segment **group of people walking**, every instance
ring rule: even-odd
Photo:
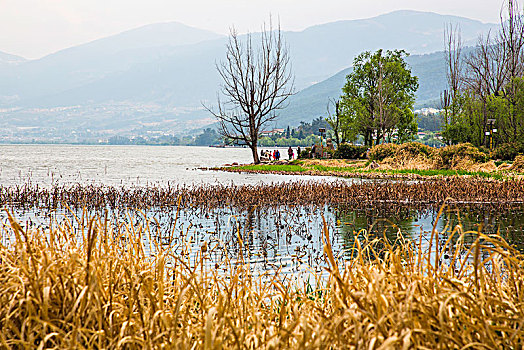
[[[280,158],[280,154],[279,150],[275,150],[272,152],[268,150],[261,150],[261,159],[264,160],[279,160]]]
[[[281,152],[277,149],[273,151],[272,152],[268,150],[261,150],[261,160],[270,160],[268,161],[274,160],[279,161],[281,156],[280,153]],[[289,160],[295,159],[295,155],[294,151],[291,146],[288,149],[288,154]],[[297,155],[296,157],[299,158],[300,156],[300,147],[298,147],[297,150]]]

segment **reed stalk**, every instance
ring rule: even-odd
[[[186,254],[176,254],[171,247],[154,244],[155,254],[146,254],[141,242],[148,233],[147,223],[121,225],[116,231],[102,217],[92,217],[87,222],[83,240],[74,235],[71,223],[53,223],[52,228],[24,231],[13,217],[9,216],[10,223],[2,229],[2,235],[13,238],[0,248],[0,347],[5,348],[183,348],[316,349],[320,348],[379,349],[394,348],[457,349],[476,348],[499,349],[521,349],[524,345],[524,258],[499,236],[480,234],[469,250],[460,245],[466,233],[457,228],[438,250],[452,252],[452,263],[435,265],[420,243],[404,241],[401,235],[396,245],[360,235],[351,249],[354,253],[352,259],[342,263],[331,249],[328,228],[323,229],[327,275],[314,275],[299,282],[292,282],[277,272],[253,276],[248,263],[237,257],[224,257],[218,267],[225,267],[226,273],[208,263],[211,255],[220,245],[204,245],[193,260]]]

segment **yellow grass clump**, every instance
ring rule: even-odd
[[[308,166],[313,165],[319,165],[329,167],[354,167],[362,165],[365,162],[363,161],[354,160],[350,161],[341,159],[304,159],[300,161],[302,161],[304,165]]]
[[[427,157],[421,154],[414,156],[410,154],[401,153],[394,157],[389,157],[383,160],[380,164],[379,169],[402,169],[431,170],[437,168],[435,160]]]
[[[493,161],[487,161],[487,155],[483,153],[472,145],[468,143],[449,146],[438,149],[415,142],[410,142],[399,145],[391,144],[381,144],[372,148],[370,152],[370,158],[378,162],[378,168],[385,170],[399,169],[404,170],[436,170],[443,169],[473,171],[493,172],[499,170]]]
[[[498,168],[493,160],[487,162],[474,164],[469,168],[467,170],[475,172],[484,172],[488,173],[493,172],[497,170],[503,170]]]
[[[517,172],[524,172],[524,155],[517,155],[515,159],[510,168],[510,170]]]
[[[147,221],[137,227],[121,225],[117,233],[101,218],[92,218],[88,224],[79,228],[80,238],[75,237],[71,223],[54,224],[50,230],[25,231],[11,216],[9,225],[3,229],[3,239],[13,236],[11,243],[0,245],[0,348],[183,348],[316,349],[320,348],[377,349],[396,348],[455,349],[478,348],[521,349],[524,343],[524,269],[522,256],[498,237],[479,234],[479,238],[468,246],[459,227],[452,232],[445,243],[437,241],[438,233],[434,231],[429,250],[438,254],[428,254],[421,244],[405,242],[399,233],[399,244],[392,246],[385,240],[369,238],[361,232],[350,250],[352,259],[343,264],[334,257],[326,227],[323,238],[328,277],[317,276],[312,283],[292,283],[278,273],[256,277],[250,273],[249,264],[238,264],[225,258],[208,268],[210,256],[217,248],[204,244],[195,260],[189,260],[187,255],[177,255],[169,248],[153,247],[157,254],[149,255],[142,242],[148,231]],[[442,263],[443,255],[449,255],[449,264]],[[218,272],[225,265],[228,272]]]

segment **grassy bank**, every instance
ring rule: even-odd
[[[142,237],[148,234],[148,224],[142,220],[137,226],[122,225],[117,233],[107,226],[103,218],[92,218],[76,232],[82,239],[76,239],[71,223],[53,224],[51,230],[25,232],[12,217],[8,226],[2,229],[3,243],[8,236],[15,239],[0,246],[0,345],[5,348],[210,348],[296,348],[364,348],[369,349],[402,348],[522,348],[524,339],[524,258],[498,237],[480,235],[474,243],[465,243],[464,234],[457,228],[436,256],[430,255],[417,244],[403,243],[394,248],[385,241],[368,239],[361,234],[352,249],[354,258],[344,265],[337,263],[329,243],[329,231],[324,230],[324,248],[328,277],[296,282],[283,278],[279,273],[253,278],[248,264],[242,264],[242,258],[213,260],[217,247],[204,244],[195,260],[190,261],[186,255],[175,254],[171,248],[157,245],[153,256],[146,255]],[[441,263],[446,256],[450,263]]]
[[[496,179],[503,179],[515,177],[512,174],[501,172],[471,171],[458,169],[418,169],[414,168],[408,169],[388,169],[380,168],[374,169],[369,167],[367,162],[362,161],[358,162],[347,162],[343,160],[298,160],[285,164],[274,164],[268,163],[255,165],[253,164],[217,168],[216,170],[235,172],[286,174],[322,176],[357,177],[372,178],[423,178],[437,176],[469,176]]]
[[[490,152],[467,143],[448,146],[441,148],[435,148],[415,142],[400,144],[379,144],[368,150],[362,146],[343,144],[334,152],[334,156],[343,159],[302,159],[289,162],[284,161],[256,165],[248,165],[218,168],[219,170],[230,171],[288,174],[327,175],[333,176],[379,178],[416,178],[421,179],[434,176],[471,176],[498,179],[502,179],[520,177],[524,172],[524,155],[501,152]],[[356,158],[365,160],[346,160],[349,158]]]

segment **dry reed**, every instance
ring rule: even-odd
[[[217,247],[203,245],[198,259],[192,262],[186,257],[174,254],[169,247],[156,246],[154,255],[145,255],[141,237],[148,232],[146,221],[114,232],[103,217],[94,217],[81,227],[79,239],[72,234],[71,223],[56,224],[48,231],[36,230],[27,232],[11,217],[4,233],[14,237],[12,244],[0,246],[0,346],[6,348],[247,348],[334,348],[364,349],[409,348],[434,349],[498,348],[519,349],[524,345],[524,258],[499,237],[482,235],[471,245],[464,244],[464,233],[457,227],[444,245],[436,246],[428,253],[418,244],[400,241],[400,245],[392,246],[385,240],[370,240],[361,232],[353,247],[353,258],[345,264],[338,263],[331,248],[328,229],[324,228],[325,258],[329,265],[327,278],[317,276],[314,282],[292,283],[281,278],[278,274],[254,277],[246,264],[238,264],[226,258],[219,264],[229,266],[228,273],[218,274],[218,266],[208,267],[207,258]],[[444,265],[440,259],[448,253],[450,262]],[[438,231],[431,237],[437,242]]]
[[[171,208],[179,206],[185,208],[250,207],[254,206],[309,205],[337,205],[341,204],[357,208],[394,204],[411,206],[417,208],[438,207],[451,197],[455,203],[465,203],[496,208],[524,202],[524,180],[499,181],[469,178],[443,178],[433,180],[414,182],[405,181],[389,182],[333,182],[329,183],[309,182],[297,182],[262,185],[247,185],[243,186],[225,185],[205,185],[194,187],[174,186],[118,187],[90,185],[56,186],[48,188],[29,185],[12,187],[0,187],[0,206],[31,208],[37,207],[51,209],[67,206],[76,209],[87,207],[91,209],[141,208]]]

